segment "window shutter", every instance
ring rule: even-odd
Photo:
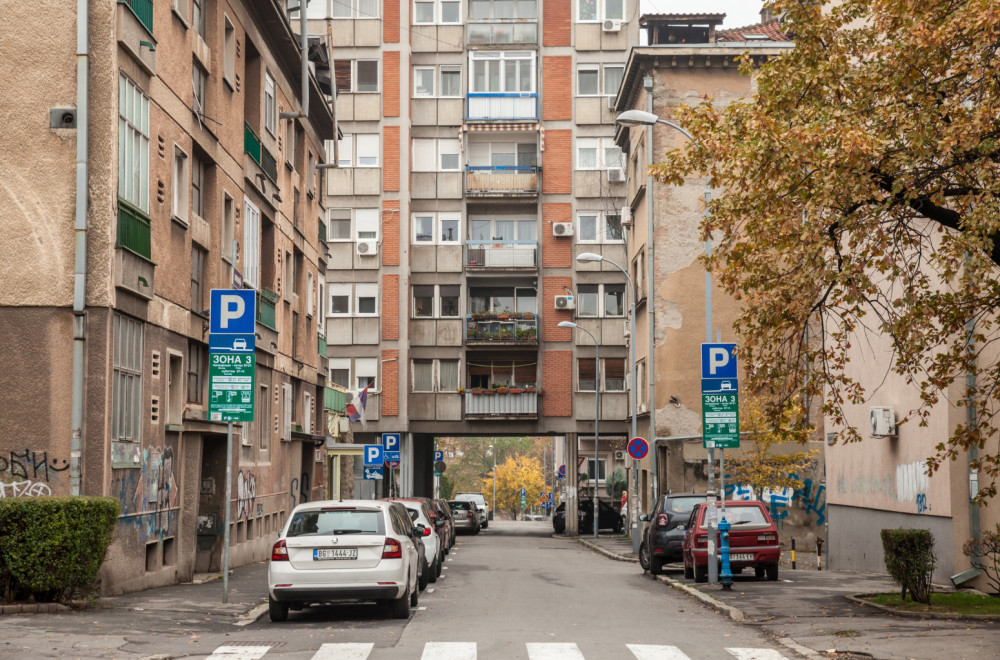
[[[291,384],[282,384],[283,397],[282,418],[283,419],[281,440],[287,441],[291,441],[292,415],[292,388]]]

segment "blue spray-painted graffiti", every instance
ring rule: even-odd
[[[174,456],[171,446],[164,449],[143,449],[143,458],[140,469],[117,469],[113,471],[120,508],[119,523],[136,529],[141,542],[145,543],[152,539],[158,539],[176,535],[177,515],[172,509],[176,506],[177,493],[173,462]]]
[[[923,513],[931,509],[930,508],[927,502],[927,497],[926,493],[918,493],[916,496],[916,504],[918,513]]]
[[[293,507],[298,503],[304,503],[309,501],[310,477],[309,473],[303,472],[300,479],[292,478],[289,494],[291,498]]]
[[[825,524],[825,486],[821,485],[815,488],[812,479],[802,479],[803,487],[798,489],[785,488],[777,489],[763,488],[759,500],[763,502],[769,506],[769,513],[779,530],[783,525],[783,521],[789,516],[789,508],[800,502],[807,515],[816,515],[815,525],[819,526]],[[726,482],[725,493],[727,499],[747,501],[757,499],[754,487],[743,484],[734,484]],[[796,474],[790,472],[789,477],[799,479]],[[730,475],[726,475],[727,481]]]

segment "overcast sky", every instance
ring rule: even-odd
[[[726,18],[722,26],[730,28],[752,25],[760,22],[760,13],[764,0],[640,0],[640,10],[642,14],[661,13],[665,14],[674,13],[726,13]]]

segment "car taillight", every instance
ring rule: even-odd
[[[402,547],[399,541],[391,538],[386,538],[383,549],[382,559],[395,558],[402,558]]]
[[[470,510],[471,511],[467,511],[467,518],[474,518],[475,516],[474,512]]]
[[[285,540],[279,540],[272,546],[271,561],[289,561],[289,558]]]
[[[702,547],[707,545],[707,535],[697,535],[694,540],[696,546]]]
[[[777,539],[776,535],[772,533],[766,533],[758,536],[758,541],[770,543],[776,543]]]
[[[666,528],[669,522],[669,518],[667,514],[663,513],[658,514],[656,521],[656,526],[659,528]]]
[[[426,537],[427,536],[431,536],[432,532],[433,531],[429,528],[425,527],[423,530],[422,535]]]

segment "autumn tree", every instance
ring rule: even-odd
[[[535,449],[535,439],[527,437],[484,437],[482,438],[468,438],[455,441],[450,445],[458,456],[448,461],[446,472],[454,485],[453,492],[480,492],[483,479],[493,470],[493,456],[488,448],[493,445],[499,464],[509,456],[533,453]]]
[[[521,507],[521,487],[526,490],[526,504],[530,505],[538,502],[544,485],[541,464],[536,457],[518,455],[507,458],[502,464],[496,466],[496,510],[516,513]],[[482,491],[492,507],[494,476],[492,474],[482,481]]]
[[[891,343],[891,368],[920,391],[920,403],[906,418],[923,424],[939,402],[974,406],[974,421],[959,425],[928,462],[932,468],[998,435],[993,419],[1000,394],[1000,363],[996,361],[1000,211],[1000,15],[995,0],[774,0],[769,3],[796,46],[763,64],[742,57],[741,68],[756,78],[756,96],[718,108],[710,99],[694,107],[682,108],[671,118],[691,132],[696,140],[651,168],[658,180],[680,186],[687,175],[706,173],[722,194],[714,195],[702,232],[715,240],[708,266],[743,307],[736,325],[750,388],[765,385],[788,395],[826,396],[824,411],[853,441],[860,437],[845,420],[844,403],[864,403],[870,393],[849,368],[851,350],[874,338]],[[1000,455],[983,451],[975,466],[993,482],[981,487],[980,497],[995,496]],[[781,397],[767,410],[774,424],[781,421]],[[966,386],[967,373],[978,373],[978,382]]]

